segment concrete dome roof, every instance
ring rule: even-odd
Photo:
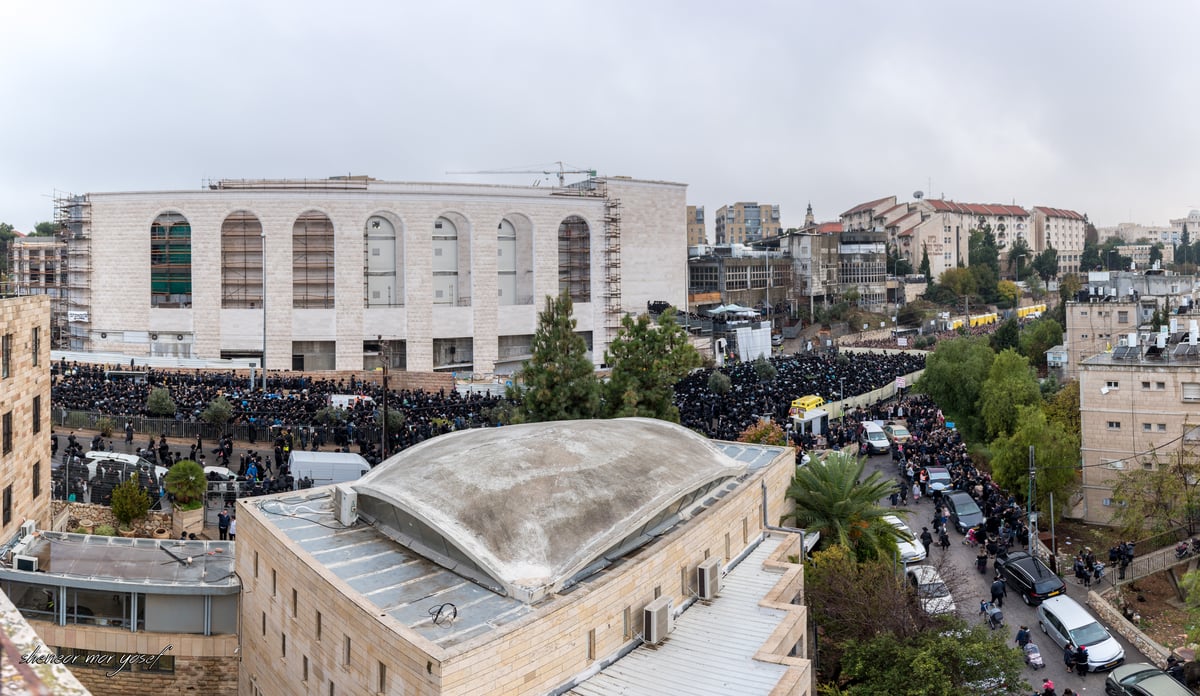
[[[627,419],[562,421],[460,431],[433,438],[393,456],[354,483],[361,513],[381,530],[412,549],[503,594],[531,603],[553,592],[639,546],[683,519],[714,487],[745,472],[745,465],[726,456],[704,437],[678,425],[654,419]]]

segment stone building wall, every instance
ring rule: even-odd
[[[50,358],[50,298],[44,294],[0,299],[0,333],[7,347],[4,370],[0,370],[0,417],[7,428],[0,427],[0,492],[9,502],[0,509],[0,539],[9,539],[23,520],[35,520],[39,529],[50,524],[51,489],[50,484],[51,458],[49,436],[51,421],[49,362]]]

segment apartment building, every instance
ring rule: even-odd
[[[9,244],[9,264],[8,291],[16,295],[46,295],[51,298],[51,311],[49,327],[51,347],[58,346],[67,321],[65,294],[67,282],[67,243],[56,237],[22,237],[11,240]]]
[[[1125,222],[1112,226],[1097,228],[1098,241],[1102,243],[1111,237],[1117,237],[1127,243],[1133,244],[1145,239],[1151,244],[1160,243],[1171,250],[1179,241],[1180,230],[1173,229],[1170,225],[1166,226],[1144,225],[1137,223]],[[1195,211],[1198,217],[1197,224],[1200,225],[1200,211]]]
[[[1059,275],[1090,270],[1081,268],[1081,259],[1084,246],[1087,223],[1086,216],[1074,211],[1043,206],[1032,207],[1033,234],[1030,246],[1034,253],[1039,253],[1050,247],[1056,249],[1059,266]]]
[[[710,253],[689,258],[689,294],[695,297],[719,297],[719,304],[735,304],[754,307],[760,306],[785,309],[792,298],[794,266],[792,258],[774,250],[752,250],[739,245],[712,247]]]
[[[1197,405],[1200,401],[1200,347],[1197,340],[1197,320],[1189,319],[1186,325],[1175,331],[1141,337],[1134,332],[1112,350],[1085,359],[1079,366],[1081,429],[1082,482],[1080,494],[1070,513],[1088,522],[1104,524],[1111,521],[1114,505],[1112,489],[1121,472],[1137,468],[1151,468],[1173,456],[1196,456],[1200,440],[1200,421],[1197,417]]]
[[[715,244],[719,245],[752,242],[779,236],[781,229],[779,204],[761,204],[754,202],[739,202],[731,205],[725,205],[718,209],[715,220]]]
[[[687,208],[687,243],[689,247],[698,246],[707,244],[705,213],[703,206],[695,206],[689,205]]]

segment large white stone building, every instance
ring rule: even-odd
[[[575,185],[558,188],[387,182],[361,176],[316,180],[222,180],[192,191],[93,193],[60,199],[57,210],[68,241],[69,349],[136,355],[263,360],[268,369],[353,370],[378,367],[382,337],[393,368],[486,374],[510,372],[529,356],[531,339],[546,297],[569,291],[579,332],[586,337],[598,365],[624,314],[644,311],[649,300],[681,305],[686,301],[686,185],[621,177],[592,178]]]

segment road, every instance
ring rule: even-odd
[[[1039,692],[1043,679],[1050,677],[1060,695],[1067,686],[1082,694],[1103,694],[1106,673],[1090,673],[1084,676],[1066,673],[1062,649],[1039,629],[1036,608],[1025,605],[1015,591],[1011,591],[1003,604],[1005,626],[996,630],[1004,631],[1009,644],[1015,646],[1014,638],[1020,625],[1029,626],[1033,642],[1039,646],[1046,666],[1038,671],[1028,667],[1023,674],[1031,686]],[[980,601],[990,599],[990,587],[994,577],[990,561],[986,575],[978,573],[974,564],[978,548],[971,548],[963,543],[964,537],[950,526],[951,547],[945,552],[935,544],[931,547],[930,558],[921,563],[945,567],[942,573],[953,595],[959,615],[970,623],[985,623],[978,611]],[[922,503],[898,507],[912,511],[906,521],[918,536],[923,526],[932,528],[933,504],[923,497]],[[877,471],[890,480],[898,480],[896,466],[888,454],[868,456],[867,473]],[[1087,608],[1087,590],[1072,577],[1064,578],[1068,595]],[[1149,661],[1126,640],[1106,626],[1124,648],[1127,663]],[[891,506],[885,498],[880,504]]]

